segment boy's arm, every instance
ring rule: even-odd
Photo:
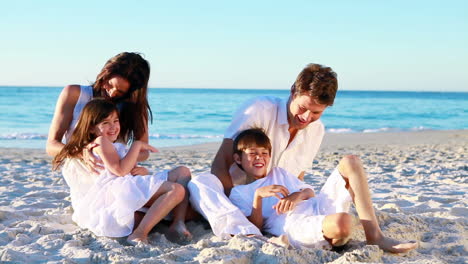
[[[247,217],[248,220],[261,230],[263,226],[262,204],[262,197],[260,197],[256,190],[253,201],[251,215]]]
[[[257,189],[255,192],[252,206],[252,210],[251,215],[246,218],[261,230],[263,226],[262,202],[262,199],[266,197],[276,196],[279,199],[281,199],[280,193],[284,197],[288,196],[289,192],[285,186],[279,185],[268,185],[270,186],[265,186]]]

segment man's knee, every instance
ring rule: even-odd
[[[340,161],[338,167],[339,171],[343,177],[348,178],[348,174],[358,171],[363,170],[363,166],[361,161],[359,157],[355,155],[345,155]]]
[[[362,163],[359,157],[355,155],[346,155],[340,160],[340,164],[347,167],[352,167],[361,165]]]

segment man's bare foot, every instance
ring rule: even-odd
[[[169,241],[177,243],[183,243],[191,241],[193,237],[192,235],[187,228],[184,222],[182,221],[177,221],[172,223],[166,236]]]
[[[127,242],[132,245],[135,246],[141,243],[141,244],[145,244],[148,245],[149,243],[149,242],[147,238],[148,237],[136,235],[137,234],[133,233],[127,237]]]
[[[401,242],[397,240],[387,237],[383,236],[380,240],[372,241],[368,241],[368,244],[374,245],[378,245],[381,249],[387,252],[394,253],[404,253],[412,250],[418,247],[418,245],[417,241]]]

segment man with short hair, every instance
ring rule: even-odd
[[[233,160],[233,140],[241,131],[251,128],[262,128],[272,141],[271,160],[268,169],[280,167],[303,180],[305,170],[311,166],[321,144],[324,134],[324,126],[320,120],[324,110],[333,104],[338,85],[336,75],[331,68],[317,64],[309,64],[300,73],[291,88],[291,92],[287,101],[279,98],[263,96],[248,101],[236,112],[231,123],[226,132],[222,143],[214,159],[210,173],[193,177],[189,186],[192,205],[198,211],[209,221],[215,235],[225,237],[236,234],[261,234],[260,230],[246,219],[240,210],[230,202],[227,196],[234,185],[247,184],[246,180]],[[384,236],[378,224],[372,204],[365,171],[360,160],[355,156],[349,155],[342,159],[337,168],[343,178],[355,204],[369,244],[375,244],[386,251],[397,253],[406,252],[416,247],[417,243],[403,243]]]

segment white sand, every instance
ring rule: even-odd
[[[362,228],[358,228],[353,235],[353,239],[342,252],[336,252],[313,249],[289,250],[258,239],[239,236],[223,241],[213,236],[204,222],[188,222],[189,227],[195,236],[193,243],[183,246],[171,243],[161,234],[168,226],[164,224],[158,225],[150,236],[151,246],[129,246],[121,239],[98,237],[76,226],[71,219],[72,210],[67,186],[59,173],[52,173],[50,169],[50,159],[40,150],[12,149],[0,149],[0,263],[96,263],[103,262],[132,263],[347,263],[468,263],[468,211],[467,207],[468,175],[468,131],[454,131],[363,134],[328,134],[312,169],[307,172],[306,181],[319,189],[340,158],[346,154],[356,154],[361,157],[369,173],[370,186],[381,227],[388,236],[403,240],[420,240],[420,248],[409,253],[397,255],[383,252],[375,246],[365,245]],[[219,143],[197,146],[162,149],[161,153],[154,155],[144,164],[152,169],[169,169],[179,165],[189,166],[195,173],[208,170]]]

